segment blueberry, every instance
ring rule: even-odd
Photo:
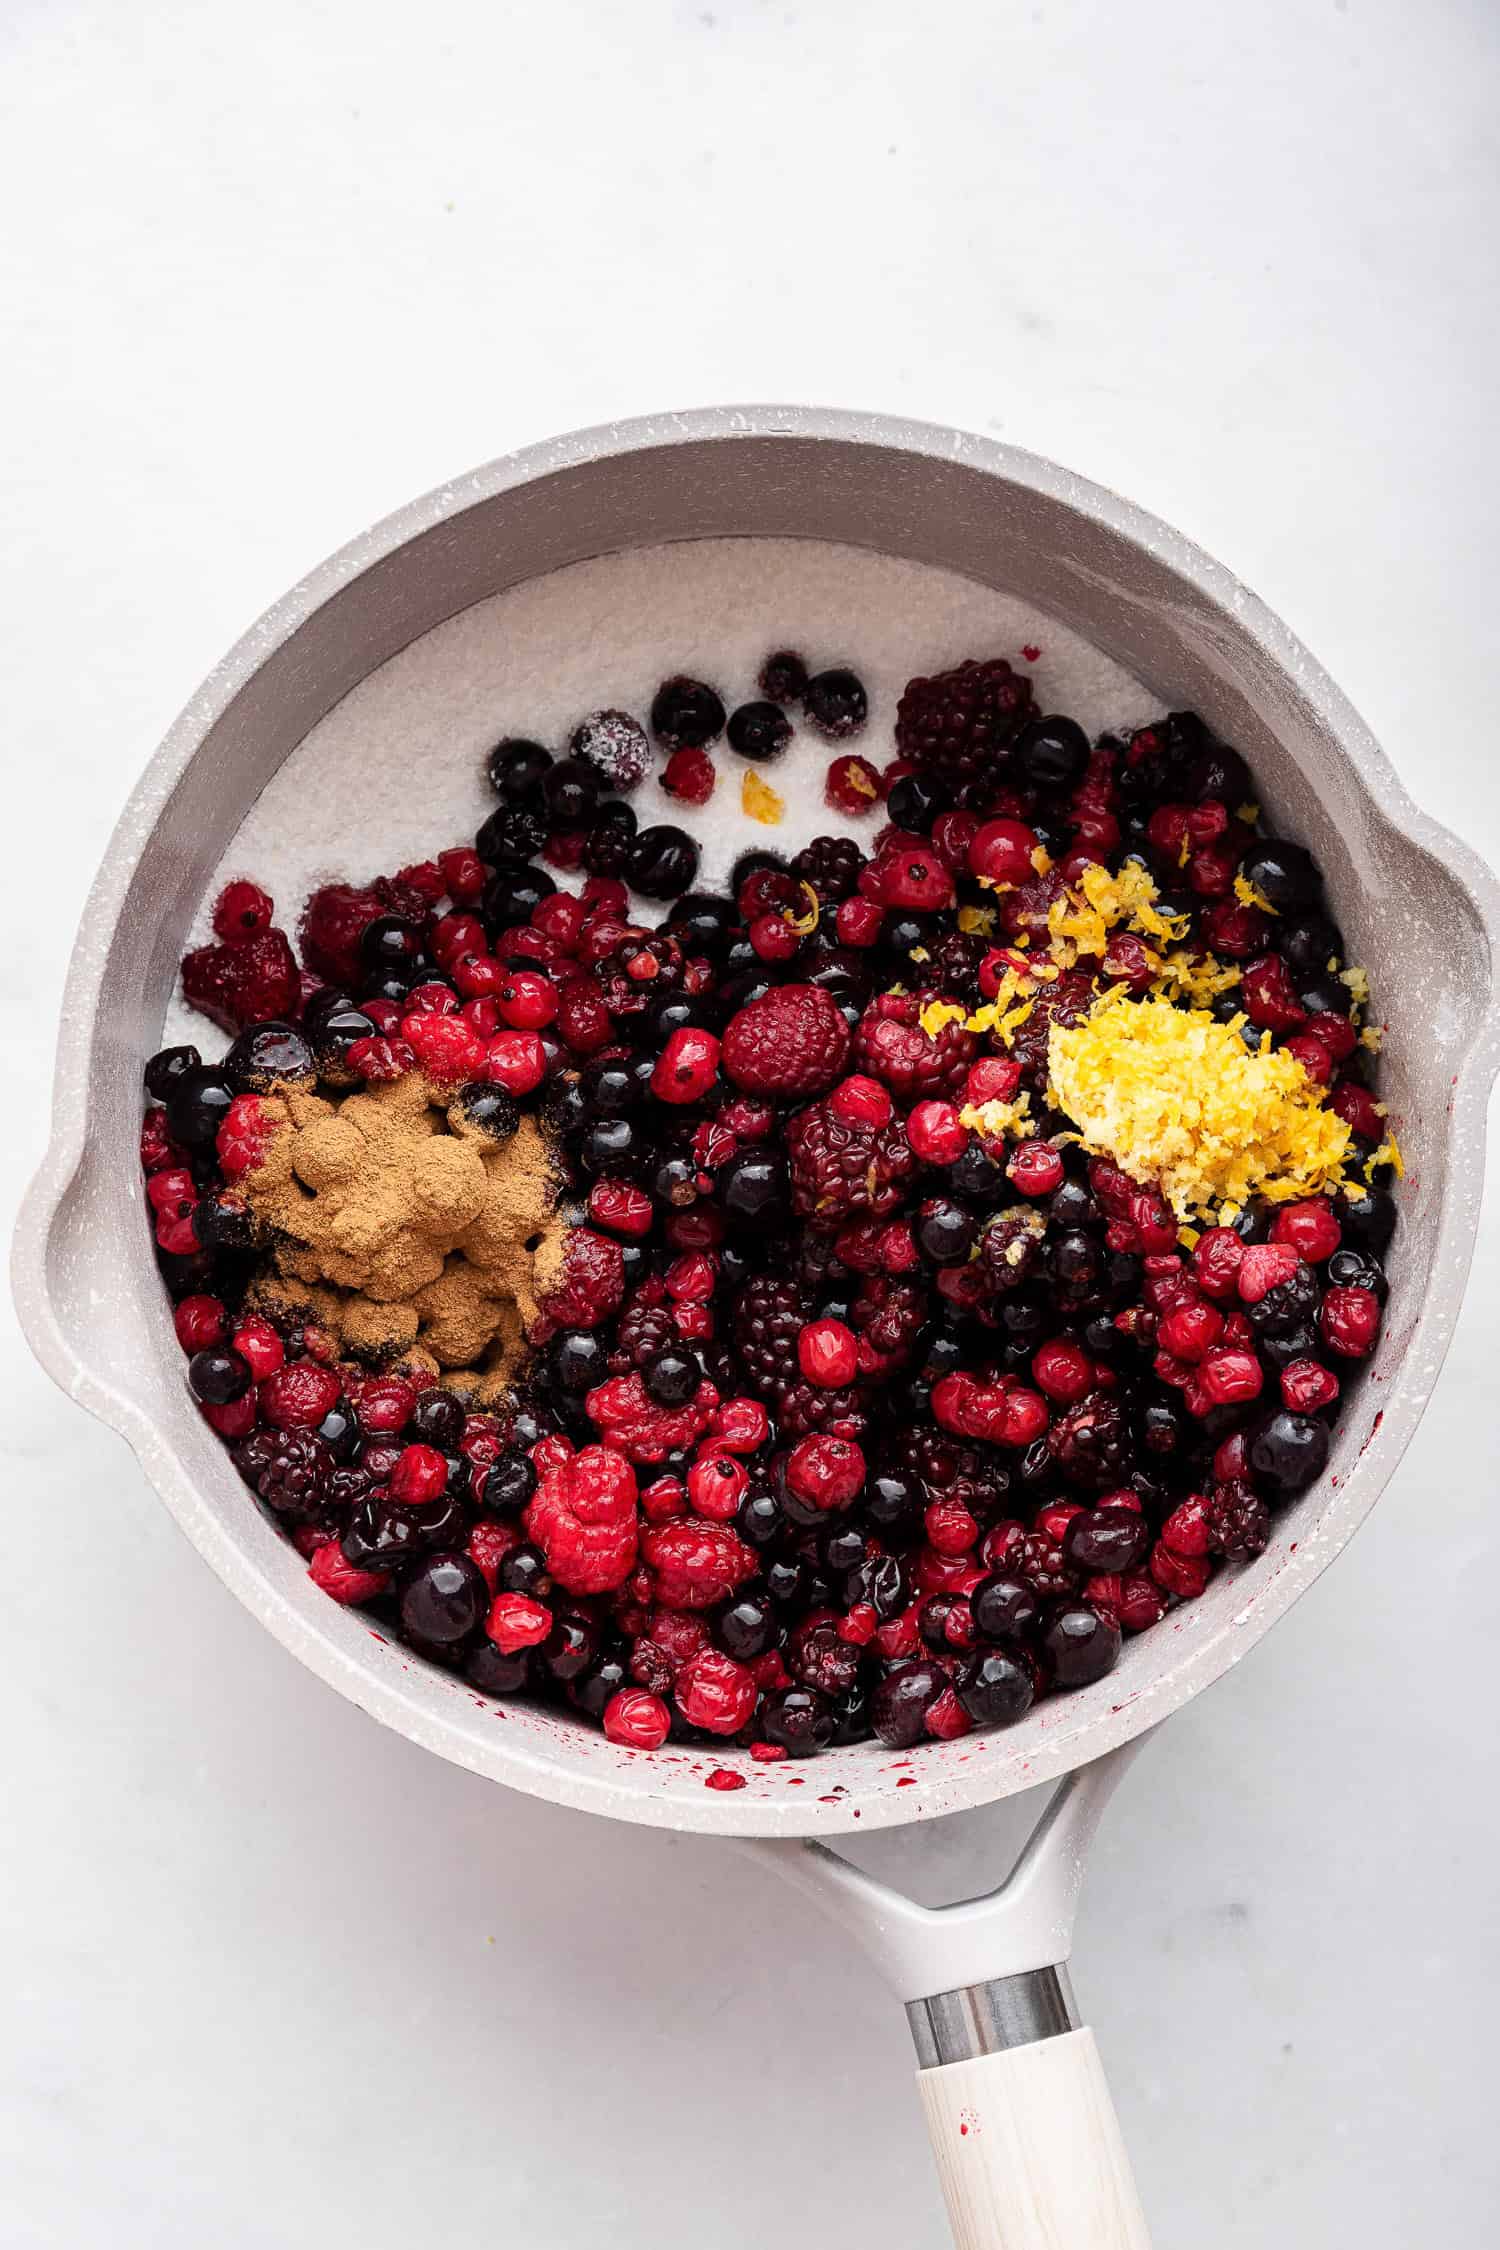
[[[1014,753],[1024,779],[1033,788],[1061,791],[1071,789],[1082,777],[1089,763],[1090,747],[1087,735],[1072,719],[1048,714],[1029,721],[1016,738]]]
[[[537,1600],[545,1600],[552,1589],[552,1579],[541,1551],[533,1545],[524,1544],[510,1550],[502,1560],[499,1572],[499,1585],[507,1592],[522,1594]]]
[[[921,1206],[916,1227],[916,1238],[922,1254],[935,1265],[945,1267],[967,1263],[975,1238],[975,1221],[972,1213],[961,1204],[944,1198],[933,1198]]]
[[[717,739],[726,724],[723,701],[711,687],[680,674],[666,681],[658,690],[650,709],[651,730],[666,749],[701,748]]]
[[[1279,1496],[1290,1497],[1306,1489],[1322,1473],[1328,1459],[1329,1437],[1325,1423],[1281,1408],[1264,1417],[1250,1435],[1249,1461],[1251,1468],[1275,1487]]]
[[[625,1177],[635,1170],[642,1149],[642,1136],[634,1118],[623,1115],[607,1115],[596,1118],[585,1125],[576,1149],[578,1164],[592,1177]]]
[[[477,1080],[461,1088],[457,1100],[458,1106],[468,1122],[492,1141],[503,1142],[513,1137],[519,1128],[520,1110],[516,1099],[497,1086]]]
[[[553,826],[564,831],[586,826],[596,813],[600,792],[599,778],[594,769],[577,759],[568,759],[552,767],[544,779],[542,793]]]
[[[339,1072],[345,1067],[349,1051],[357,1042],[375,1036],[374,1021],[350,1000],[336,994],[331,996],[333,1004],[313,1016],[310,1010],[304,1012],[304,1026],[311,1041],[316,1059],[325,1071]]]
[[[1189,768],[1187,789],[1190,797],[1199,802],[1210,798],[1222,801],[1233,811],[1253,799],[1254,790],[1249,765],[1238,752],[1227,745],[1212,743],[1200,753]]]
[[[683,1405],[696,1394],[701,1380],[699,1365],[689,1354],[669,1347],[648,1361],[641,1374],[646,1393],[658,1403],[669,1407]]]
[[[1313,903],[1322,889],[1322,875],[1306,849],[1278,838],[1255,839],[1241,864],[1241,873],[1264,896],[1279,915]]]
[[[792,735],[791,723],[781,708],[770,701],[757,701],[740,706],[729,718],[727,729],[728,745],[735,753],[747,759],[763,763],[773,762],[782,755]]]
[[[868,713],[868,698],[863,684],[850,669],[838,667],[823,671],[809,679],[803,691],[803,709],[810,724],[828,740],[845,740],[859,732],[865,724]]]
[[[1337,1207],[1346,1240],[1360,1246],[1376,1258],[1383,1256],[1395,1231],[1397,1212],[1394,1200],[1384,1189],[1372,1188],[1355,1198],[1341,1199]]]
[[[640,831],[630,849],[625,873],[630,886],[645,897],[667,901],[689,890],[698,874],[699,846],[683,829],[670,824],[657,824]]]
[[[200,1247],[208,1251],[250,1250],[255,1244],[255,1224],[249,1208],[239,1198],[208,1193],[200,1197],[191,1214],[193,1234]]]
[[[412,1438],[449,1454],[455,1453],[463,1435],[466,1416],[464,1404],[452,1393],[436,1386],[422,1392],[413,1410],[409,1427]]]
[[[201,1067],[201,1057],[195,1046],[183,1045],[162,1049],[149,1060],[145,1067],[144,1080],[147,1093],[157,1102],[166,1102],[183,1076],[189,1071]]]
[[[785,1527],[785,1517],[775,1496],[768,1488],[752,1486],[742,1499],[735,1521],[737,1533],[749,1545],[755,1548],[767,1547],[780,1537]]]
[[[576,1613],[559,1615],[540,1649],[540,1661],[543,1669],[555,1681],[566,1684],[584,1675],[594,1664],[598,1656],[600,1639],[599,1630],[592,1620]]]
[[[301,1032],[291,1024],[274,1021],[247,1028],[233,1043],[223,1059],[223,1068],[245,1091],[264,1092],[278,1081],[306,1081],[315,1077],[316,1065],[313,1050]]]
[[[488,1638],[482,1638],[468,1659],[463,1676],[482,1693],[499,1696],[514,1694],[527,1686],[531,1671],[531,1651],[523,1650],[511,1655],[504,1654]]]
[[[507,802],[520,803],[532,799],[553,764],[552,754],[539,743],[521,738],[507,738],[495,746],[486,760],[489,780],[497,795]]]
[[[785,1748],[792,1757],[810,1756],[830,1745],[835,1729],[834,1715],[828,1700],[815,1690],[794,1687],[766,1697],[761,1708],[761,1724],[766,1740]]]
[[[485,1513],[495,1516],[519,1512],[530,1500],[536,1489],[536,1473],[533,1465],[523,1452],[513,1452],[502,1456],[488,1468],[483,1486],[482,1505]]]
[[[874,1733],[889,1747],[906,1750],[924,1738],[926,1713],[947,1685],[947,1674],[935,1663],[925,1658],[914,1658],[895,1667],[880,1681],[871,1700],[870,1717]]]
[[[928,834],[936,818],[952,807],[952,794],[941,781],[926,773],[916,772],[901,776],[891,787],[886,803],[887,816],[898,828],[915,833]]]
[[[676,934],[688,954],[721,955],[739,922],[738,912],[732,901],[703,893],[688,893],[673,903],[666,918],[666,928]]]
[[[1327,971],[1328,962],[1342,958],[1343,944],[1341,933],[1325,915],[1309,914],[1277,923],[1274,934],[1277,947],[1295,976]]]
[[[1309,1014],[1330,1014],[1346,1018],[1350,1013],[1352,996],[1347,986],[1336,976],[1325,972],[1321,976],[1313,972],[1297,982],[1297,998]]]
[[[794,1557],[778,1557],[766,1566],[765,1581],[769,1597],[780,1606],[784,1607],[805,1599],[808,1577],[805,1565]]]
[[[1041,1609],[1035,1590],[1027,1579],[1000,1570],[983,1580],[970,1597],[975,1628],[984,1639],[999,1641],[1021,1640],[1033,1632],[1040,1619]]]
[[[471,1639],[490,1607],[488,1591],[482,1572],[467,1554],[449,1551],[426,1556],[412,1566],[403,1579],[399,1597],[399,1613],[403,1629],[422,1645],[443,1650],[455,1650]]]
[[[773,1148],[753,1146],[737,1151],[717,1174],[717,1198],[726,1216],[736,1223],[761,1226],[781,1218],[789,1206],[790,1189],[786,1159]]]
[[[910,1592],[906,1571],[900,1558],[890,1553],[866,1558],[850,1573],[843,1590],[846,1605],[851,1607],[858,1603],[868,1604],[882,1621],[894,1619],[906,1605]]]
[[[544,846],[550,833],[550,824],[545,803],[539,798],[536,803],[501,804],[485,821],[476,834],[475,849],[480,859],[493,867],[509,859],[527,860]]]
[[[376,976],[388,973],[410,973],[424,959],[425,949],[422,930],[412,923],[393,914],[375,917],[364,929],[359,942],[360,957],[365,967]]]
[[[765,695],[777,703],[784,704],[800,700],[808,683],[807,667],[799,653],[789,650],[778,650],[769,655],[762,666],[757,683]]]
[[[1088,1576],[1125,1573],[1142,1561],[1151,1544],[1151,1533],[1141,1513],[1124,1507],[1104,1507],[1086,1511],[1068,1521],[1062,1545],[1067,1562]]]
[[[1119,1625],[1083,1601],[1058,1604],[1044,1627],[1041,1644],[1058,1687],[1074,1688],[1090,1684],[1107,1674],[1118,1660],[1122,1638]]]
[[[748,1662],[765,1653],[774,1640],[776,1628],[773,1611],[766,1595],[743,1588],[717,1615],[718,1638],[726,1652],[740,1662]]]
[[[553,879],[545,870],[529,865],[524,858],[507,857],[495,864],[483,895],[481,910],[487,928],[492,935],[518,924],[526,923],[544,899],[554,894],[557,887]]]
[[[986,1726],[1012,1724],[1028,1712],[1034,1697],[1034,1680],[1027,1665],[1000,1650],[975,1651],[966,1658],[954,1684],[958,1700],[976,1725]]]
[[[227,1405],[242,1397],[250,1387],[252,1372],[248,1364],[236,1351],[209,1347],[194,1354],[187,1363],[187,1379],[194,1396],[204,1404]]]
[[[235,1096],[235,1087],[226,1072],[216,1066],[198,1065],[181,1073],[166,1105],[168,1133],[182,1147],[191,1149],[211,1147]]]
[[[1340,1287],[1359,1287],[1369,1290],[1384,1302],[1388,1294],[1387,1278],[1377,1258],[1356,1246],[1346,1245],[1333,1253],[1327,1262],[1326,1273],[1329,1283]]]
[[[600,1658],[581,1676],[570,1682],[567,1690],[569,1699],[576,1707],[595,1719],[602,1719],[603,1712],[614,1695],[632,1683],[623,1659],[617,1654],[609,1654]]]

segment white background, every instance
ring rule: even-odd
[[[1002,433],[1123,489],[1229,560],[1302,633],[1364,710],[1423,803],[1500,858],[1495,659],[1499,20],[1483,0],[1045,0],[478,4],[9,0],[0,57],[0,384],[5,410],[3,1156],[18,1182],[40,1152],[56,1003],[77,908],[129,784],[195,680],[268,599],[357,527],[452,472],[555,429],[659,407],[761,397],[885,408]],[[9,1780],[1,1891],[3,2246],[391,2249],[434,2240],[662,2250],[936,2245],[943,2238],[898,2014],[839,1935],[725,1848],[591,1823],[489,1788],[382,1733],[273,1646],[197,1563],[120,1445],[54,1394],[7,1328],[0,1640]],[[1452,1362],[1405,1466],[1351,1553],[1241,1669],[1172,1724],[1125,1787],[1096,1862],[1074,1967],[1105,2049],[1160,2250],[1486,2242],[1500,2186],[1493,2112],[1496,1985],[1495,1204]]]

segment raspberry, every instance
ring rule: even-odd
[[[543,1604],[519,1593],[501,1592],[495,1596],[485,1621],[485,1631],[488,1637],[503,1654],[512,1655],[538,1645],[548,1637],[553,1625],[552,1613]]]
[[[613,1315],[623,1299],[625,1284],[624,1258],[620,1243],[587,1227],[572,1227],[565,1240],[560,1274],[541,1299],[541,1312],[558,1327],[596,1327]]]
[[[306,1359],[278,1369],[259,1384],[257,1394],[260,1413],[269,1424],[281,1430],[314,1429],[334,1409],[340,1398],[340,1382],[332,1371]]]
[[[1363,1358],[1374,1349],[1381,1323],[1380,1301],[1372,1290],[1361,1286],[1333,1286],[1324,1296],[1319,1315],[1319,1326],[1324,1341],[1330,1350],[1345,1358]]]
[[[737,1012],[725,1028],[721,1057],[726,1077],[747,1092],[797,1099],[820,1092],[841,1074],[849,1052],[850,1034],[843,1016],[829,993],[819,986],[793,984],[775,987]]]
[[[236,880],[227,885],[216,902],[213,910],[212,925],[216,936],[226,944],[232,945],[263,934],[271,928],[274,910],[272,899],[255,884],[245,880]]]
[[[848,837],[819,836],[801,849],[791,863],[792,872],[813,890],[821,906],[837,905],[854,894],[859,875],[865,863],[865,855],[856,841]]]
[[[1237,1479],[1215,1485],[1207,1497],[1206,1516],[1211,1551],[1220,1553],[1230,1560],[1244,1560],[1264,1552],[1270,1538],[1270,1514],[1265,1502],[1257,1496],[1247,1481]]]
[[[825,1103],[817,1103],[798,1113],[786,1127],[785,1141],[791,1160],[793,1200],[797,1213],[819,1228],[836,1226],[857,1211],[881,1218],[895,1209],[902,1199],[903,1186],[917,1166],[899,1119],[879,1129],[842,1123]]]
[[[607,1739],[621,1746],[654,1751],[668,1738],[671,1721],[667,1706],[658,1696],[642,1689],[633,1688],[618,1690],[605,1706],[601,1723]]]
[[[585,1408],[607,1444],[616,1447],[636,1464],[660,1464],[670,1452],[692,1445],[707,1432],[720,1399],[716,1387],[706,1379],[700,1383],[693,1399],[678,1408],[660,1405],[651,1398],[639,1373],[613,1378],[586,1393]]]
[[[330,1539],[315,1551],[310,1562],[308,1575],[321,1590],[343,1605],[357,1605],[373,1600],[387,1589],[390,1583],[390,1573],[363,1570],[349,1563],[337,1539]]]
[[[1008,763],[1005,754],[1032,709],[1032,683],[1002,659],[970,660],[940,675],[909,680],[898,705],[895,740],[900,757],[957,787],[998,775]]]
[[[637,1554],[636,1478],[628,1459],[608,1445],[591,1445],[543,1475],[524,1517],[527,1536],[539,1547],[556,1582],[574,1594],[597,1594],[622,1586],[635,1566]]]
[[[756,1554],[726,1527],[696,1519],[683,1519],[647,1529],[640,1540],[643,1559],[655,1574],[658,1599],[671,1608],[698,1610],[714,1607],[757,1571]]]
[[[285,933],[270,928],[242,942],[201,948],[187,954],[182,963],[183,990],[188,1003],[225,1029],[236,1032],[253,1023],[295,1015],[300,1005],[300,973]]]
[[[424,1073],[437,1083],[458,1084],[476,1078],[485,1065],[486,1053],[485,1045],[461,1017],[428,1012],[407,1014],[402,1021],[402,1035]]]
[[[1130,1444],[1123,1413],[1117,1401],[1107,1393],[1098,1393],[1066,1411],[1048,1432],[1048,1446],[1059,1467],[1070,1480],[1089,1488],[1103,1490],[1124,1483],[1130,1464]]]
[[[379,1084],[391,1083],[416,1067],[416,1055],[404,1039],[378,1036],[356,1040],[348,1049],[346,1059],[350,1068],[366,1081]]]
[[[679,1708],[689,1723],[713,1733],[727,1735],[737,1732],[752,1716],[757,1696],[756,1684],[746,1667],[720,1651],[710,1648],[689,1659],[679,1671],[673,1691]]]
[[[315,891],[308,900],[298,932],[302,953],[306,965],[333,987],[356,987],[363,971],[359,944],[367,927],[388,910],[374,887],[358,888],[345,884],[332,884]]]
[[[679,802],[695,807],[705,804],[713,793],[717,777],[714,762],[704,749],[697,747],[684,747],[673,751],[660,778],[660,785],[664,792]]]
[[[1297,1250],[1287,1242],[1250,1245],[1245,1248],[1237,1271],[1237,1289],[1240,1300],[1247,1305],[1255,1305],[1273,1289],[1292,1279],[1304,1265]]]
[[[957,1021],[946,1022],[936,1034],[929,1034],[917,1019],[930,994],[913,997],[880,996],[862,1017],[855,1039],[854,1058],[860,1069],[881,1080],[906,1103],[956,1095],[961,1089],[977,1050],[978,1040]]]

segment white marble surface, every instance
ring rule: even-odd
[[[1428,806],[1500,857],[1494,720],[1496,104],[1500,27],[1483,0],[1261,0],[964,4],[458,5],[15,0],[0,27],[6,674],[4,1161],[17,1186],[40,1150],[53,1014],[74,914],[129,782],[191,684],[262,603],[360,523],[468,463],[563,426],[661,406],[758,395],[879,406],[1002,432],[1128,490],[1237,566],[1330,663]],[[14,2250],[341,2250],[442,2239],[683,2250],[942,2241],[899,2016],[817,1914],[722,1848],[595,1825],[495,1791],[387,1737],[291,1664],[199,1567],[118,1443],[68,1408],[28,1361],[5,1314],[7,1845],[0,1867],[0,2241]],[[1494,1202],[1451,1365],[1405,1467],[1353,1550],[1268,1642],[1148,1751],[1112,1813],[1087,1900],[1075,1970],[1102,2039],[1161,2250],[1482,2245],[1500,2193],[1493,2119],[1496,1908],[1494,1353],[1500,1223]]]

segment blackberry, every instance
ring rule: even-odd
[[[1101,1490],[1119,1487],[1125,1480],[1131,1465],[1129,1433],[1124,1413],[1112,1395],[1097,1392],[1063,1414],[1048,1431],[1048,1448],[1062,1473],[1079,1486]]]
[[[790,1154],[794,1208],[814,1228],[835,1228],[856,1212],[884,1217],[900,1203],[905,1183],[917,1166],[900,1121],[893,1119],[882,1127],[845,1123],[822,1101],[799,1112],[786,1127],[785,1140]]]
[[[733,1327],[735,1347],[755,1389],[774,1394],[797,1382],[800,1374],[797,1349],[798,1337],[812,1310],[803,1290],[793,1281],[778,1280],[770,1274],[755,1275],[744,1287],[735,1305]]]
[[[582,851],[581,864],[586,872],[603,877],[620,877],[625,872],[638,827],[636,814],[629,805],[616,800],[606,803],[586,831]]]
[[[769,655],[762,666],[757,682],[764,695],[778,705],[800,700],[807,685],[809,676],[804,659],[796,651],[780,650]]]
[[[947,933],[934,951],[926,973],[934,984],[940,987],[944,996],[973,1003],[979,999],[979,970],[988,950],[987,942],[978,936],[957,930]]]
[[[1015,1031],[1010,1055],[1027,1071],[1036,1074],[1039,1080],[1045,1078],[1050,1033],[1054,1023],[1067,1029],[1081,1022],[1089,1013],[1097,997],[1090,975],[1085,970],[1064,970],[1052,983],[1042,983],[1034,998],[1030,1015]]]
[[[803,1436],[831,1434],[857,1441],[865,1435],[869,1419],[862,1393],[855,1387],[826,1388],[799,1379],[774,1388],[777,1420],[782,1436],[792,1443]]]
[[[924,1500],[950,1497],[958,1500],[981,1520],[991,1520],[1003,1513],[1010,1486],[1010,1473],[1003,1463],[980,1448],[954,1438],[930,1423],[914,1423],[893,1434],[887,1466],[919,1481],[924,1490]]]
[[[297,1521],[315,1523],[321,1520],[326,1506],[328,1481],[335,1466],[334,1456],[324,1440],[310,1431],[294,1430],[282,1434],[254,1481],[260,1497],[276,1512]]]
[[[914,1283],[873,1276],[865,1281],[850,1310],[850,1324],[866,1338],[872,1349],[886,1356],[908,1353],[929,1319],[928,1291]]]
[[[1079,1574],[1067,1563],[1061,1542],[1051,1539],[1044,1531],[1034,1530],[1025,1535],[1016,1551],[1016,1568],[1042,1598],[1051,1599],[1076,1591],[1081,1582]]]
[[[1002,658],[983,662],[969,661],[943,674],[909,680],[898,705],[895,739],[898,755],[956,788],[978,780],[996,778],[1009,766],[1009,747],[1033,708],[1031,683]]]
[[[622,792],[633,790],[645,776],[651,762],[650,746],[645,732],[631,715],[616,708],[594,712],[577,727],[570,741],[570,752],[597,772],[607,788]]]
[[[978,1242],[978,1256],[991,1289],[1003,1295],[1021,1287],[1033,1274],[1040,1259],[1046,1227],[1043,1217],[1033,1206],[1014,1204],[998,1212],[986,1224]]]
[[[675,938],[660,930],[627,929],[610,952],[597,963],[594,972],[611,1017],[635,1016],[677,989],[682,981],[684,966],[681,949]]]
[[[1215,1486],[1208,1497],[1207,1520],[1211,1549],[1231,1560],[1245,1560],[1262,1553],[1268,1544],[1270,1535],[1270,1514],[1266,1504],[1246,1481],[1236,1480]]]
[[[824,739],[839,741],[847,739],[863,729],[868,715],[868,698],[863,684],[852,671],[841,667],[827,670],[809,679],[803,691],[803,711],[809,722]]]
[[[857,842],[849,837],[818,836],[797,853],[791,864],[793,874],[812,888],[822,906],[839,903],[854,893],[860,871],[866,863],[866,856]]]
[[[669,752],[682,748],[702,748],[717,738],[725,726],[725,709],[722,700],[710,686],[679,674],[664,682],[653,699],[650,712],[651,731]]]
[[[643,1368],[660,1354],[677,1346],[680,1339],[675,1317],[666,1305],[649,1305],[637,1299],[626,1305],[619,1319],[611,1366],[615,1373],[626,1373]]]

